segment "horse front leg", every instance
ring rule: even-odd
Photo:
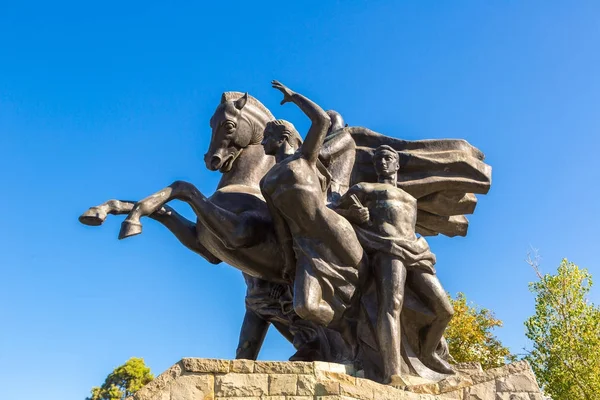
[[[139,219],[144,216],[149,216],[161,209],[166,203],[174,199],[181,199],[181,185],[178,180],[169,186],[135,203],[125,219],[122,223],[119,235],[119,239],[123,239],[132,236],[137,235],[142,233],[142,225]]]
[[[116,215],[128,214],[131,210],[135,202],[123,200],[109,200],[99,205],[91,207],[78,217],[79,222],[85,225],[92,226],[99,226],[103,224],[109,214]]]
[[[186,202],[192,207],[200,222],[220,240],[226,248],[235,249],[249,247],[263,240],[266,234],[268,221],[258,213],[252,210],[236,214],[213,203],[192,184],[182,181],[177,181],[169,186],[151,195],[135,204],[132,210],[122,224],[119,239],[123,239],[138,234],[142,232],[141,217],[150,215],[160,209],[166,203],[175,199]]]
[[[214,265],[222,262],[207,249],[199,243],[197,239],[196,224],[181,215],[168,205],[164,205],[159,209],[148,216],[159,222],[170,230],[184,246],[198,254]],[[91,226],[99,226],[105,221],[108,215],[122,215],[129,214],[137,202],[120,200],[110,200],[100,205],[96,206],[90,208],[79,217],[79,221],[83,224]]]

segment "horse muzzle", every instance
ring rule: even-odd
[[[234,153],[230,153],[224,156],[216,154],[212,155],[206,154],[205,157],[205,161],[207,169],[214,171],[219,171],[223,173],[229,172],[233,166],[235,160],[239,154],[239,151]]]
[[[221,168],[223,162],[221,157],[216,155],[210,156],[210,158],[207,154],[205,157],[206,168],[212,171],[215,171]]]

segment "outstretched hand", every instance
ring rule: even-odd
[[[273,88],[277,89],[283,93],[284,97],[282,101],[279,103],[282,105],[288,102],[292,102],[292,96],[294,93],[293,91],[278,81],[274,79],[271,83]]]

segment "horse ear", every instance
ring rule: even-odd
[[[227,101],[226,94],[224,93],[222,93],[220,104],[222,104],[226,102]]]
[[[235,101],[235,106],[238,110],[242,110],[246,104],[248,99],[248,93],[246,92],[243,96]]]

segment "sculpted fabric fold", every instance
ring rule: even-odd
[[[420,212],[417,222],[417,231],[424,236],[432,236],[440,233],[449,236],[465,236],[467,232],[468,222],[464,215],[473,213],[476,203],[475,194],[487,194],[491,185],[491,167],[484,162],[484,156],[482,152],[464,140],[450,139],[422,140],[411,141],[398,139],[383,135],[363,127],[347,127],[357,146],[356,162],[352,174],[351,184],[376,181],[376,174],[371,161],[374,149],[382,145],[388,145],[395,149],[399,155],[401,168],[398,175],[398,186],[417,199]]]

